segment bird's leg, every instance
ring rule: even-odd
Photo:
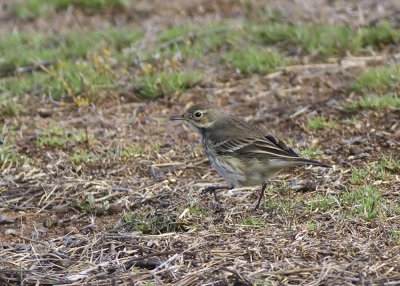
[[[215,193],[216,190],[221,190],[226,189],[228,190],[233,188],[227,185],[221,185],[219,186],[212,186],[206,187],[206,188],[202,190],[201,195],[203,195],[209,193]]]
[[[264,182],[261,187],[261,188],[258,200],[256,205],[254,209],[255,210],[257,210],[258,209],[263,198],[265,193],[266,186],[267,186],[266,182]]]
[[[228,190],[233,188],[233,187],[226,185],[222,185],[218,186],[212,186],[206,187],[206,188],[202,190],[201,195],[209,194],[207,193],[213,194],[214,198],[215,201],[219,202],[218,197],[217,199],[216,191],[219,190],[227,189]]]

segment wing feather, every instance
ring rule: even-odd
[[[270,135],[263,137],[250,138],[229,139],[214,145],[217,154],[222,155],[230,154],[238,156],[242,156],[258,158],[273,159],[284,159],[288,160],[292,159],[299,158],[299,156],[296,152],[281,141]]]

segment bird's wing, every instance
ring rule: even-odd
[[[299,156],[294,150],[289,147],[282,141],[270,135],[263,137],[247,137],[235,139],[230,139],[214,144],[215,152],[220,155],[229,154],[238,156],[242,156],[258,158],[271,159],[276,159],[289,160],[299,158]]]

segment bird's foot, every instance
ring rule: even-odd
[[[217,191],[215,190],[218,190],[217,186],[210,186],[205,188],[201,191],[201,195],[212,194],[213,194]]]
[[[227,186],[211,186],[207,187],[201,191],[201,195],[212,194],[214,196],[214,200],[219,203],[221,203],[220,202],[217,196],[217,192],[215,191],[220,190],[227,189],[231,189],[231,187]]]
[[[201,191],[201,195],[211,194],[215,194],[217,190],[230,189],[232,188],[228,186],[210,186],[208,187],[207,187]]]

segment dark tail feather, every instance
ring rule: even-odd
[[[303,164],[308,164],[310,165],[323,167],[327,168],[331,168],[331,166],[327,164],[314,160],[313,160],[302,158],[300,162],[305,163]]]

